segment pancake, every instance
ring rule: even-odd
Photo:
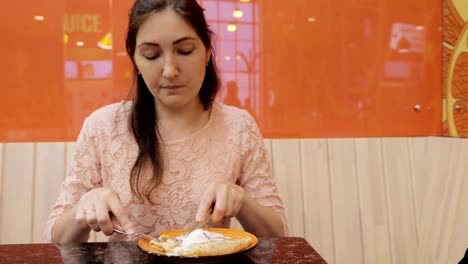
[[[201,229],[197,229],[187,235],[182,237],[171,237],[164,235],[160,236],[158,239],[154,239],[149,242],[150,246],[169,255],[193,257],[210,256],[214,256],[230,254],[238,252],[244,249],[250,245],[253,239],[249,237],[237,239],[225,236],[215,232],[211,232]]]

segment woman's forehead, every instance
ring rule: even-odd
[[[192,26],[182,17],[176,13],[171,9],[167,10],[150,15],[140,27],[138,31],[137,38],[137,43],[144,42],[153,42],[161,44],[169,44],[179,39],[188,37],[198,39],[198,36]]]

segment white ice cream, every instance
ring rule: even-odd
[[[200,229],[196,229],[183,238],[181,245],[178,247],[174,248],[174,253],[177,253],[176,254],[180,251],[182,251],[194,244],[206,243],[207,242],[219,240],[224,240],[228,238],[221,234]]]

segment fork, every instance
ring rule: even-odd
[[[115,228],[113,228],[113,230],[116,234],[117,233],[121,235],[136,236],[145,236],[151,239],[158,239],[148,234],[152,233],[151,231],[146,233],[142,233],[136,232],[132,234],[126,232]]]

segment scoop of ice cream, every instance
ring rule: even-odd
[[[207,242],[219,240],[224,240],[228,238],[223,235],[215,232],[211,232],[204,230],[200,229],[196,229],[190,233],[185,237],[184,237],[180,246],[175,248],[174,251],[176,253],[181,250],[184,250],[194,244],[206,243]]]

